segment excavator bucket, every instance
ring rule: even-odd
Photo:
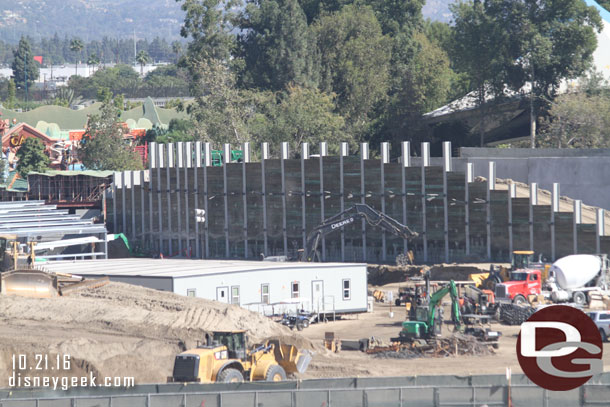
[[[308,350],[299,350],[296,346],[292,345],[281,344],[278,340],[271,340],[270,343],[274,344],[274,352],[275,358],[279,365],[289,374],[306,372],[313,356],[312,352]]]
[[[28,297],[43,298],[58,297],[57,281],[56,277],[41,270],[23,269],[14,270],[0,273],[0,293],[4,295],[16,295]]]

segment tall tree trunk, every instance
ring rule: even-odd
[[[478,102],[479,104],[479,113],[480,117],[479,124],[480,147],[484,147],[484,140],[485,132],[484,128],[485,116],[484,112],[485,96],[485,92],[484,85],[479,88]]]

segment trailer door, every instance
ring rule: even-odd
[[[229,295],[228,287],[224,286],[226,287],[217,287],[217,291],[216,298],[217,301],[229,304]]]
[[[312,282],[312,307],[315,312],[320,312],[325,310],[324,305],[324,289],[323,280],[316,280]]]

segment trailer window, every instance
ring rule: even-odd
[[[265,304],[269,304],[269,296],[270,298],[269,289],[269,284],[262,284],[261,287],[261,302]]]
[[[298,282],[292,282],[291,287],[291,298],[298,298],[300,295],[300,283]]]
[[[231,287],[231,304],[235,304],[239,305],[240,303],[240,293],[239,286],[235,286]]]
[[[187,297],[196,297],[196,289],[187,289]]]
[[[349,300],[351,297],[351,281],[348,279],[344,279],[343,282],[343,300]]]

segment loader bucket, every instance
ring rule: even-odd
[[[57,296],[58,294],[56,277],[40,270],[22,269],[24,270],[14,270],[6,272],[0,274],[0,293],[4,295],[14,295],[39,298],[48,298]]]
[[[278,340],[272,340],[268,342],[274,344],[274,354],[277,362],[288,374],[297,373],[304,373],[308,368],[313,356],[312,352],[308,350],[299,350],[296,346],[292,345],[281,344]]]

